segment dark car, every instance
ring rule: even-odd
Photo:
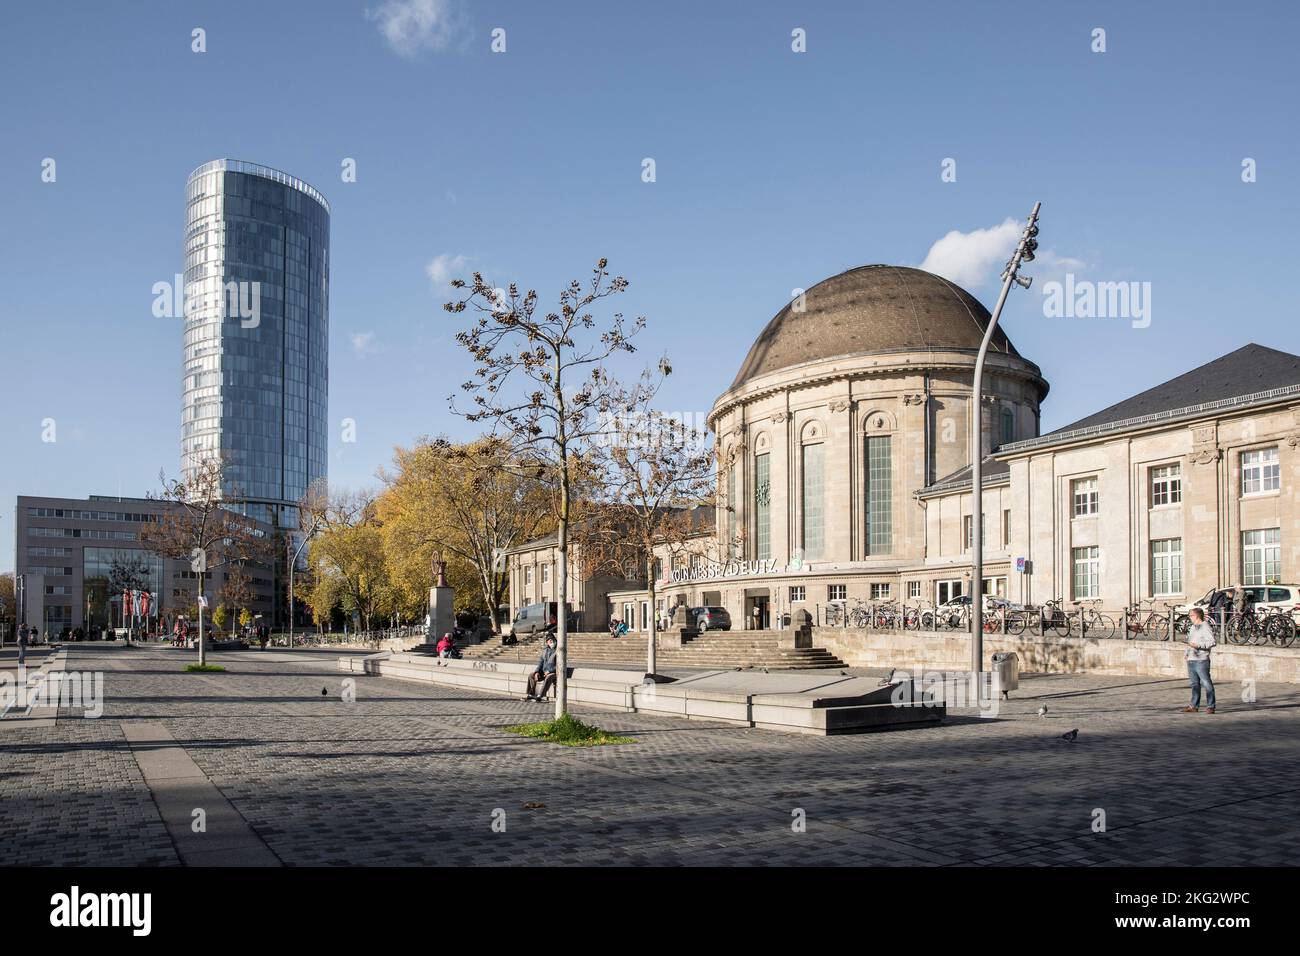
[[[521,608],[517,613],[510,627],[510,635],[517,638],[535,635],[538,631],[553,630],[558,627],[557,610],[557,602],[551,602],[531,604]],[[570,612],[568,618],[567,629],[571,631],[575,629],[576,617]]]
[[[692,609],[691,613],[698,630],[702,631],[713,630],[720,630],[729,631],[731,627],[731,620],[728,612],[725,608],[714,606],[705,606]]]

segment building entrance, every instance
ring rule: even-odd
[[[745,603],[745,629],[767,629],[770,625],[770,599],[766,589],[747,589]]]

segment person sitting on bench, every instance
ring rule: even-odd
[[[556,680],[556,637],[552,634],[548,634],[545,640],[543,651],[535,671],[528,677],[527,694],[525,700],[534,701],[540,701],[546,697]],[[542,680],[541,691],[537,691],[537,681]]]

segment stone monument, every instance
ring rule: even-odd
[[[429,592],[429,614],[426,635],[426,643],[436,644],[443,634],[451,632],[456,624],[453,606],[455,592],[445,579],[445,563],[440,552],[434,552],[432,566],[434,583]]]

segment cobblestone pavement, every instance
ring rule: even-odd
[[[288,865],[709,864],[761,866],[814,864],[1065,865],[1284,865],[1300,860],[1300,760],[1297,755],[1300,687],[1260,684],[1257,704],[1241,703],[1241,684],[1221,684],[1219,714],[1179,715],[1186,696],[1185,682],[1148,677],[1026,676],[996,720],[954,711],[940,728],[821,738],[579,708],[577,715],[636,738],[635,744],[572,750],[503,733],[500,726],[546,717],[549,707],[409,682],[359,676],[356,703],[343,703],[335,655],[302,651],[216,653],[225,674],[182,674],[192,652],[73,645],[66,668],[105,671],[104,717],[91,721],[65,706],[55,727],[25,728],[22,721],[0,720],[0,842],[7,864],[171,865],[180,859],[121,727],[130,721],[162,724],[280,862]],[[1105,813],[1105,832],[1092,832],[1098,811]],[[493,832],[494,811],[506,821],[505,832]],[[1067,743],[1059,734],[1078,727],[1079,740]],[[796,810],[806,819],[806,831],[795,832]]]

